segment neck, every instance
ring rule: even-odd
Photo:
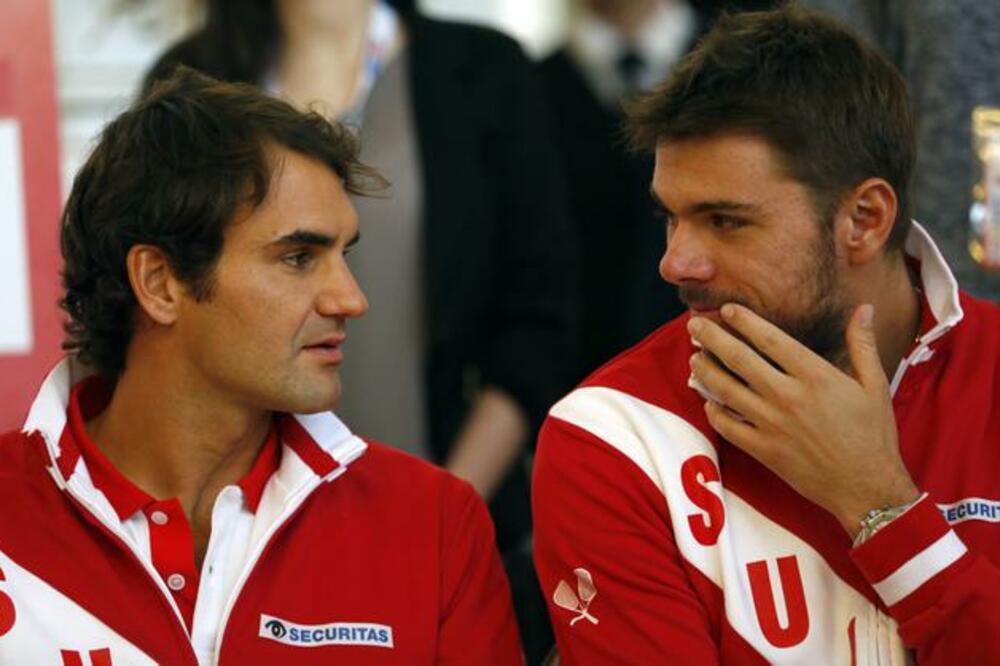
[[[873,303],[875,310],[875,330],[880,355],[885,373],[891,381],[901,361],[910,350],[919,331],[921,316],[920,299],[912,281],[904,259],[900,254],[875,268],[883,273],[881,279],[867,283],[877,285],[877,289],[867,295],[867,302]]]
[[[350,107],[361,70],[367,41],[368,25],[373,3],[369,0],[338,0],[334,16],[317,17],[302,9],[304,3],[290,2],[279,3],[279,18],[283,28],[283,44],[277,63],[277,76],[282,92],[302,107],[318,101],[324,105],[326,113],[337,115]]]
[[[211,512],[215,497],[225,486],[236,483],[249,472],[271,428],[272,413],[238,405],[232,399],[226,400],[208,387],[186,380],[178,363],[162,363],[130,353],[129,364],[117,383],[111,402],[101,414],[87,423],[88,434],[116,468],[139,487],[157,499],[177,497],[192,522]]]

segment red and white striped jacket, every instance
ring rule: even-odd
[[[264,471],[260,479],[227,487],[218,495],[212,515],[212,534],[201,570],[166,575],[172,563],[192,561],[193,553],[177,535],[184,516],[170,513],[176,500],[158,501],[139,510],[123,509],[122,496],[142,494],[113,473],[80,433],[87,381],[71,392],[78,379],[75,362],[62,362],[44,383],[23,431],[0,436],[0,664],[74,666],[245,666],[254,664],[311,665],[523,665],[506,577],[495,549],[489,514],[469,485],[424,462],[354,436],[331,414],[276,417],[276,435],[248,476]]]
[[[685,328],[686,316],[664,327],[596,372],[552,409],[541,433],[534,480],[535,556],[564,664],[839,664],[1000,664],[1000,308],[960,293],[944,261],[923,230],[915,226],[906,249],[919,264],[925,303],[922,333],[891,382],[902,457],[925,498],[857,549],[832,515],[801,497],[778,477],[717,435],[705,420],[702,397],[688,386],[690,356],[695,352]]]

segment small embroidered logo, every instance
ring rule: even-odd
[[[324,624],[301,624],[261,613],[258,636],[287,645],[299,647],[346,646],[367,646],[394,649],[393,628],[388,625],[369,623],[345,622],[336,622]]]
[[[600,621],[588,612],[589,607],[597,592],[591,574],[586,569],[578,568],[573,570],[577,580],[576,593],[565,580],[560,580],[554,593],[553,600],[556,605],[562,608],[579,614],[570,621],[570,626],[584,618],[596,626]]]
[[[279,639],[283,638],[286,635],[287,631],[284,625],[280,621],[271,619],[263,627],[270,632],[272,637]]]

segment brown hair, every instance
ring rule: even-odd
[[[161,249],[196,299],[211,297],[213,269],[222,251],[225,228],[242,205],[259,205],[265,198],[274,167],[273,146],[284,147],[320,161],[340,177],[348,193],[366,194],[385,185],[382,177],[359,162],[356,138],[345,129],[315,113],[304,113],[250,85],[222,83],[183,67],[104,128],[96,147],[76,177],[61,220],[64,295],[59,304],[69,315],[63,347],[112,378],[123,370],[137,303],[127,276],[126,257],[133,244],[151,244]]]
[[[712,136],[717,134],[744,133],[763,138],[777,151],[790,175],[809,188],[820,220],[828,220],[847,191],[870,177],[883,177],[897,193],[898,208],[894,226],[887,241],[887,249],[901,249],[910,225],[909,186],[916,153],[913,122],[904,81],[890,62],[857,35],[824,16],[792,5],[773,11],[723,16],[699,45],[678,66],[668,81],[628,106],[629,131],[634,148],[651,149],[661,140]]]

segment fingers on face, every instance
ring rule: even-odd
[[[694,375],[705,387],[705,388],[723,404],[752,422],[766,412],[767,407],[763,400],[746,384],[739,377],[735,376],[717,363],[705,352],[698,352],[691,357],[691,368]]]
[[[709,320],[701,319],[697,321],[693,319],[689,329],[696,340],[703,345],[704,349],[712,354],[727,368],[741,379],[760,395],[771,395],[777,390],[784,378],[783,373],[774,367],[751,347],[726,331],[720,326]]]
[[[804,367],[804,361],[811,351],[780,328],[746,307],[736,304],[727,304],[721,311],[724,321],[747,340],[764,355],[790,374],[797,375]]]

